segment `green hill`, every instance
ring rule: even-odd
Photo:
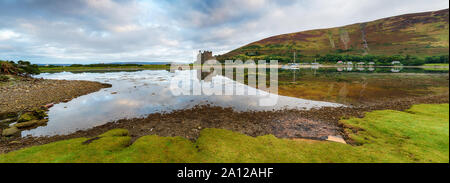
[[[256,60],[261,59],[277,59],[286,62],[291,61],[293,56],[293,51],[297,52],[298,58],[303,61],[310,61],[327,54],[336,55],[352,55],[357,56],[370,55],[383,56],[401,55],[406,57],[406,55],[423,59],[429,56],[449,55],[449,8],[444,10],[420,13],[409,14],[391,17],[363,23],[359,23],[335,28],[313,30],[279,35],[263,39],[249,44],[222,55],[218,55],[217,59],[221,61],[228,59],[241,59],[243,60],[252,59]]]

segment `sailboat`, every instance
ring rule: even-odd
[[[300,68],[299,64],[297,63],[296,62],[296,52],[294,52],[294,57],[293,62],[283,66],[282,68],[285,69],[294,69],[296,70]]]

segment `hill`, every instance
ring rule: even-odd
[[[218,55],[217,59],[221,61],[228,59],[240,59],[244,60],[251,59],[257,60],[262,59],[268,60],[273,59],[277,59],[286,62],[291,61],[295,50],[299,59],[303,61],[311,61],[326,54],[363,56],[364,55],[385,55],[389,56],[396,55],[411,56],[421,58],[432,56],[448,55],[449,51],[449,9],[443,9],[445,10],[401,15],[363,23],[359,23],[345,26],[326,29],[320,29],[279,35],[263,39],[249,44],[222,55]]]

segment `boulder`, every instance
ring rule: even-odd
[[[33,114],[36,118],[40,120],[41,119],[43,119],[48,116],[45,110],[37,109],[33,111]]]
[[[37,119],[33,114],[32,112],[27,112],[23,114],[18,118],[18,123],[29,121]]]
[[[16,118],[10,118],[8,119],[0,120],[0,123],[11,123],[16,121],[18,119]]]
[[[2,132],[2,136],[10,136],[20,133],[20,130],[16,127],[13,126],[13,127],[8,128],[3,130]]]
[[[48,119],[45,119],[41,120],[35,120],[24,122],[14,124],[14,127],[16,127],[20,129],[21,128],[25,128],[29,127],[38,126],[45,125],[48,121]]]
[[[45,111],[46,110],[39,109],[35,109],[35,110],[28,112],[25,113],[20,116],[17,121],[19,123],[35,120],[39,120],[43,119],[48,116]]]
[[[4,120],[2,119],[13,118],[17,118],[17,114],[15,113],[10,112],[6,112],[4,113],[0,113],[0,119],[1,119]]]

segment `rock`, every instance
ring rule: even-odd
[[[54,103],[52,103],[42,106],[47,109],[48,109],[54,106]]]
[[[18,119],[16,118],[10,118],[8,119],[0,120],[0,123],[11,123],[16,121]]]
[[[36,119],[36,117],[34,116],[32,112],[27,112],[23,114],[18,118],[18,123],[29,121]]]
[[[117,92],[111,92],[111,94],[117,94]]]
[[[35,120],[19,123],[17,123],[13,126],[18,128],[21,129],[19,128],[24,128],[36,126],[44,125],[49,121],[46,119],[42,119],[44,120]]]
[[[18,119],[18,123],[27,122],[25,121],[39,120],[43,119],[48,116],[45,111],[45,110],[40,109],[36,109],[30,112],[27,112],[21,115]]]
[[[8,143],[11,145],[20,144],[20,142],[18,141],[12,141]]]
[[[64,99],[63,102],[66,103],[70,101],[72,99]]]
[[[46,111],[39,109],[37,109],[33,111],[33,115],[38,119],[43,119],[48,116],[46,112]]]
[[[340,143],[347,144],[344,139],[340,136],[328,136],[326,140],[329,141],[336,142]]]
[[[0,119],[15,118],[17,118],[18,115],[15,113],[11,112],[8,112],[4,113],[0,113]]]
[[[10,136],[20,133],[20,130],[16,127],[9,127],[11,128],[5,129],[2,131],[2,136]]]

